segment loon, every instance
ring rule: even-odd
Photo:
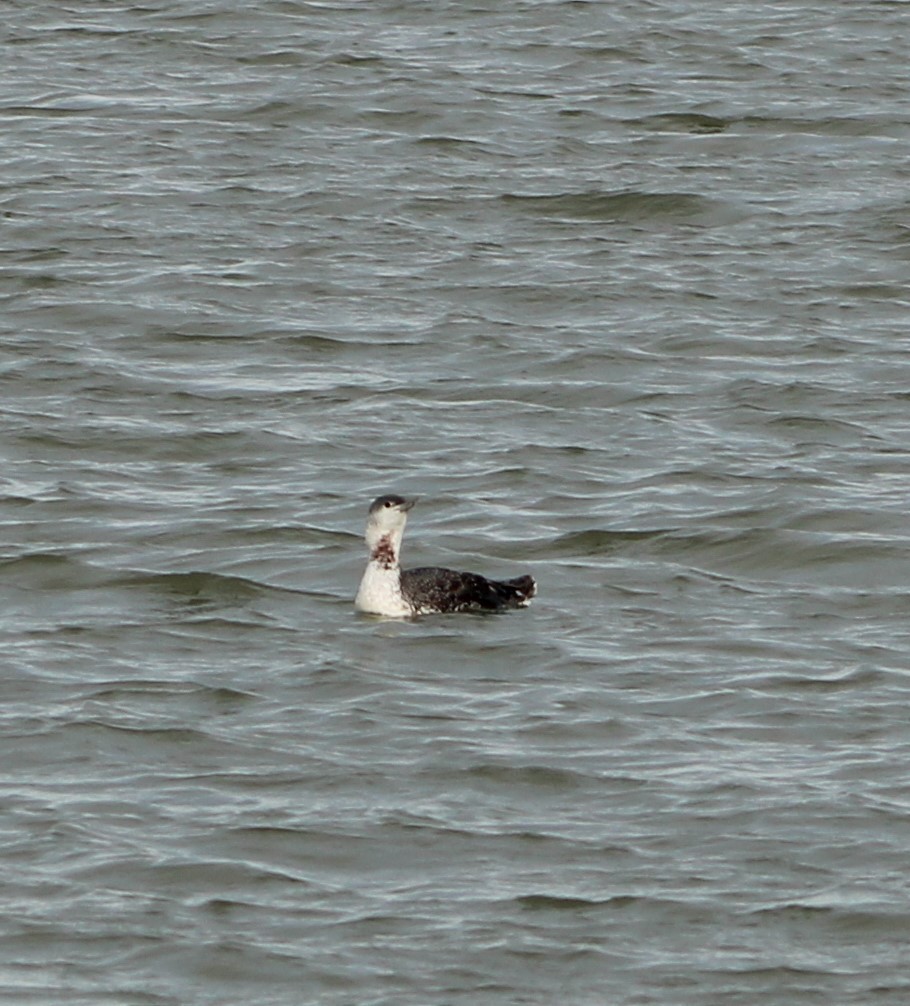
[[[370,557],[354,602],[357,609],[363,612],[392,617],[404,617],[436,613],[493,611],[527,606],[536,593],[536,582],[529,574],[505,581],[490,580],[478,574],[434,567],[401,570],[399,563],[400,546],[408,514],[416,502],[393,494],[379,496],[370,506],[365,535]]]

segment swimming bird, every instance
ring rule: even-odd
[[[434,613],[490,611],[527,606],[536,593],[536,583],[530,574],[503,581],[490,580],[478,574],[435,567],[424,567],[402,570],[399,563],[400,548],[408,514],[416,502],[389,493],[374,500],[369,509],[365,537],[369,552],[369,559],[355,599],[355,607],[362,612],[394,617],[404,617]]]

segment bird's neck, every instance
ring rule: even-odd
[[[392,532],[383,534],[368,543],[370,548],[370,562],[375,564],[380,568],[388,570],[398,569],[399,563],[399,558],[401,539],[401,534]]]

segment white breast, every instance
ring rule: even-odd
[[[404,617],[413,614],[412,608],[403,598],[400,587],[400,570],[398,566],[387,568],[375,561],[370,561],[363,576],[354,602],[357,609],[364,612],[392,617]]]

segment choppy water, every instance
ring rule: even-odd
[[[897,2],[755,4],[522,2],[424,3],[183,2],[5,4],[0,208],[2,212],[2,616],[0,1001],[19,1004],[699,1004],[906,1003],[910,800],[908,704],[910,183],[906,5]],[[405,559],[538,578],[541,594],[529,612],[396,623],[355,616],[350,603],[363,565],[362,525],[369,498],[384,490],[418,494]]]

